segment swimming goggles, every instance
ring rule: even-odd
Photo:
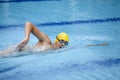
[[[61,39],[61,41],[56,35],[56,39],[62,44],[64,43],[64,46],[68,45],[68,42],[64,40]]]

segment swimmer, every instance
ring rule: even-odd
[[[34,48],[35,49],[39,49],[43,51],[48,50],[52,50],[62,48],[64,46],[68,45],[69,40],[69,36],[64,32],[62,32],[56,36],[55,43],[52,44],[52,43],[49,37],[44,33],[38,29],[35,25],[30,22],[26,22],[25,25],[25,36],[15,49],[10,50],[8,49],[9,50],[0,51],[0,55],[2,55],[12,53],[18,51],[22,51],[28,49],[30,49],[25,47],[29,41],[30,37],[30,33],[31,33],[38,38],[38,41],[35,46],[32,47],[32,50]]]

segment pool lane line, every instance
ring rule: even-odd
[[[82,20],[70,21],[65,21],[57,22],[53,22],[38,24],[41,26],[49,26],[62,25],[69,25],[78,24],[82,24],[95,23],[100,23],[111,22],[115,22],[120,21],[120,17],[115,17],[117,18],[111,18],[97,19],[86,20]]]
[[[95,23],[101,23],[112,22],[116,22],[120,21],[120,17],[113,17],[115,18],[111,18],[97,19],[83,20],[67,21],[55,22],[39,23],[38,23],[34,25],[41,26],[55,26],[68,25],[80,24],[84,24]],[[23,27],[24,25],[25,24],[21,24],[17,25],[0,25],[0,28],[5,28],[18,27]]]
[[[1,3],[9,3],[13,2],[11,3],[16,2],[16,3],[19,2],[23,2],[34,1],[32,2],[41,1],[62,1],[60,0],[3,0],[1,1],[0,2]]]
[[[0,74],[3,73],[10,71],[17,68],[18,67],[20,66],[18,65],[14,65],[16,66],[10,66],[9,68],[9,65],[6,69],[6,67],[4,68],[3,66],[3,69],[0,69]]]
[[[83,63],[79,62],[71,64],[68,64],[62,67],[61,67],[58,69],[56,70],[60,70],[61,68],[61,70],[66,69],[84,69],[82,70],[87,69],[85,70],[89,69],[87,70],[93,69],[91,70],[99,68],[105,68],[105,67],[109,68],[115,66],[120,66],[120,58],[108,58],[110,59],[96,60],[90,61]]]

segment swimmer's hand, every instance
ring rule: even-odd
[[[16,51],[20,51],[24,48],[27,43],[28,43],[29,39],[25,38],[21,41],[21,43],[16,47]]]

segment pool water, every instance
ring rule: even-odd
[[[29,79],[36,80],[119,80],[120,76],[120,39],[120,31],[119,33],[120,27],[120,0],[108,0],[104,1],[100,0],[48,0],[34,1],[30,0],[20,1],[11,1],[13,0],[5,2],[0,0],[0,18],[1,16],[0,23],[0,50],[8,48],[12,48],[21,41],[24,36],[24,23],[27,21],[34,23],[39,29],[47,34],[53,43],[57,34],[61,32],[65,32],[69,34],[70,40],[69,45],[63,48],[57,50],[40,52],[28,51],[14,53],[0,58],[0,80],[31,80]],[[34,45],[37,41],[36,37],[31,34],[29,45]],[[91,45],[94,44],[106,44],[102,46],[85,46],[87,45]]]

